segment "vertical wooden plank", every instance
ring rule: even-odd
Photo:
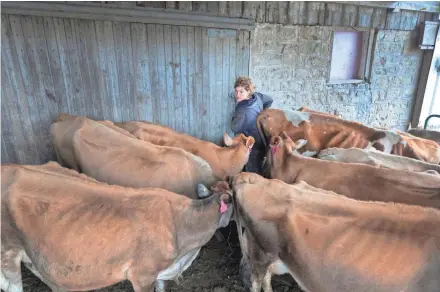
[[[217,81],[216,74],[216,49],[217,45],[216,38],[208,38],[209,46],[209,82],[209,91],[207,103],[208,112],[207,115],[209,118],[209,130],[205,134],[209,141],[213,141],[213,137],[216,133],[216,128],[214,128],[215,122],[216,120],[215,109],[217,93],[216,88],[216,79]]]
[[[282,24],[287,24],[288,22],[288,6],[289,2],[287,1],[280,1],[279,3],[278,1],[279,10],[278,8],[279,14],[279,23]]]
[[[310,25],[317,25],[319,22],[319,16],[321,3],[319,2],[309,2],[307,6],[307,17],[308,21],[307,24]]]
[[[166,96],[164,93],[165,87],[161,87],[159,79],[160,73],[164,71],[163,67],[159,70],[159,51],[158,47],[161,45],[159,39],[156,35],[157,30],[156,25],[152,24],[148,24],[147,27],[148,41],[147,39],[149,58],[149,71],[151,82],[151,98],[153,111],[153,115],[152,119],[154,123],[161,123],[161,100]],[[163,56],[163,51],[161,51],[160,55]]]
[[[88,113],[84,111],[85,106],[84,101],[84,91],[81,71],[79,63],[78,51],[76,39],[75,24],[74,19],[64,19],[64,26],[66,35],[67,45],[67,54],[69,57],[69,66],[72,77],[74,77],[69,80],[73,83],[72,97],[72,114],[79,115],[84,115]]]
[[[13,117],[20,121],[21,129],[21,133],[16,135],[25,135],[25,141],[24,149],[26,149],[24,161],[21,163],[40,162],[45,159],[39,150],[40,143],[44,143],[40,140],[41,128],[38,109],[35,102],[38,97],[35,97],[36,91],[32,84],[31,78],[36,72],[30,67],[29,60],[29,56],[27,50],[21,21],[22,17],[9,15],[9,33],[12,37],[9,40],[9,47],[4,48],[7,50],[6,59],[8,70],[7,75],[17,102],[17,115]],[[30,19],[28,16],[26,19]]]
[[[222,89],[221,101],[220,130],[220,135],[217,139],[222,139],[222,134],[227,131],[228,123],[228,118],[227,120],[228,114],[229,92],[229,88],[231,87],[230,78],[229,73],[230,75],[230,65],[229,63],[230,59],[230,55],[229,51],[231,38],[225,38],[223,41],[222,58],[223,58],[222,62],[223,66]]]
[[[181,127],[182,131],[189,134],[190,132],[189,128],[190,126],[189,122],[190,118],[188,115],[188,109],[189,105],[188,98],[188,82],[189,77],[188,66],[189,66],[188,61],[188,27],[184,26],[178,27],[179,31],[179,37],[180,59],[180,69],[181,87],[181,91],[180,96],[178,96],[181,103],[181,108],[182,116]],[[176,69],[179,70],[179,68]]]
[[[242,17],[242,10],[243,2],[241,1],[227,1],[227,14],[229,17],[238,18]]]
[[[112,109],[116,106],[111,95],[109,68],[107,59],[108,51],[108,44],[109,40],[105,39],[105,26],[104,21],[100,21],[96,20],[95,22],[96,38],[98,50],[98,55],[97,59],[98,65],[98,83],[97,83],[99,92],[101,97],[102,118],[108,120],[113,120],[114,118]]]
[[[266,15],[265,17],[266,9],[266,1],[257,1],[259,2],[255,2],[255,7],[254,5],[255,10],[254,14],[256,22],[261,23],[265,22]]]
[[[218,1],[218,14],[222,16],[228,15],[227,14],[227,2],[225,1]]]
[[[177,9],[177,2],[175,1],[165,1],[165,5],[166,9]]]
[[[223,72],[224,68],[223,59],[223,38],[215,38],[215,82],[214,91],[211,97],[211,116],[215,117],[213,121],[212,136],[212,141],[218,144],[221,133],[222,109],[223,101]]]
[[[95,85],[99,83],[99,63],[97,40],[95,23],[92,19],[92,21],[86,21],[86,37],[87,57],[91,80],[92,88],[94,92],[93,109],[94,107],[94,116],[98,119],[103,119],[103,109],[101,100],[107,98],[106,96],[102,96],[100,89],[97,89]]]
[[[242,31],[243,33],[243,52],[242,50],[243,58],[243,74],[247,76],[249,75],[249,71],[250,55],[250,32],[248,31]]]
[[[425,21],[425,17],[426,13],[422,12],[418,12],[418,19],[417,26],[419,26],[421,22],[424,22]]]
[[[229,81],[228,94],[233,94],[234,90],[234,84],[237,76],[236,69],[236,62],[237,42],[237,38],[231,38],[230,41],[230,46],[229,50],[230,54],[229,57]],[[227,117],[227,121],[226,132],[231,135],[233,134],[231,128],[231,120],[233,112],[234,112],[235,100],[233,96],[228,96],[228,105],[227,109],[228,109],[226,117]]]
[[[47,45],[48,54],[50,70],[53,82],[54,90],[54,97],[57,102],[57,111],[62,112],[68,112],[69,108],[67,102],[68,96],[67,89],[63,80],[63,75],[60,55],[57,40],[57,35],[55,29],[55,22],[54,18],[50,17],[44,17],[44,27]]]
[[[416,27],[417,22],[418,18],[418,15],[416,11],[408,11],[404,10],[402,11],[401,22],[401,29],[404,30],[414,30]]]
[[[194,45],[195,69],[195,77],[192,85],[194,93],[194,101],[193,105],[194,109],[194,120],[193,124],[195,128],[195,137],[199,138],[203,138],[203,125],[205,121],[202,119],[202,115],[204,82],[204,76],[205,74],[203,68],[204,62],[203,58],[205,53],[202,49],[204,48],[202,40],[203,36],[202,37],[203,32],[201,27],[194,27],[194,38],[195,36]]]
[[[88,66],[86,42],[86,31],[87,29],[86,24],[86,20],[77,19],[73,19],[76,38],[75,39],[78,51],[77,51],[79,62],[79,69],[81,72],[81,82],[84,89],[84,93],[82,96],[82,100],[83,106],[81,109],[81,114],[93,119],[94,111],[94,104],[92,104],[92,100],[95,99],[94,95],[94,91],[92,88],[90,72]]]
[[[319,9],[319,16],[318,25],[324,26],[325,25],[326,13],[326,3],[324,2],[320,2]]]
[[[327,26],[341,26],[342,24],[342,14],[343,6],[342,4],[330,3],[331,2],[327,3],[327,10],[325,24]]]
[[[25,163],[25,139],[24,135],[20,135],[22,130],[18,127],[19,119],[18,110],[13,102],[14,96],[7,74],[9,74],[7,65],[6,51],[9,50],[9,41],[6,35],[6,27],[8,24],[8,19],[6,15],[1,15],[2,21],[1,25],[2,33],[2,51],[1,74],[1,119],[2,117],[1,126],[1,142],[6,144],[8,158],[10,162],[19,163]],[[4,161],[2,155],[2,163]]]
[[[134,119],[152,121],[152,111],[151,92],[149,70],[149,64],[147,48],[147,28],[146,24],[138,23],[131,23],[131,36],[133,55],[134,79],[136,114]]]
[[[166,98],[162,104],[161,110],[168,113],[167,121],[166,125],[176,130],[174,123],[174,114],[175,116],[174,110],[175,106],[174,105],[174,93],[173,66],[173,62],[172,58],[173,56],[171,38],[172,33],[170,25],[164,25],[164,48],[165,52],[166,82],[166,87],[167,91]]]
[[[360,27],[367,28],[371,28],[372,26],[372,21],[374,9],[369,7],[361,7],[363,6],[359,7],[358,19],[357,26]]]
[[[218,14],[219,12],[219,2],[217,1],[209,1],[207,4],[207,11],[210,13]]]
[[[38,74],[41,79],[43,90],[41,98],[42,100],[42,106],[49,106],[48,112],[50,115],[45,114],[44,117],[40,113],[40,120],[44,132],[49,140],[49,132],[47,128],[59,112],[59,106],[60,96],[56,96],[53,81],[52,73],[51,71],[47,44],[48,40],[48,37],[45,32],[43,17],[32,17],[32,23],[34,30],[35,37],[38,56],[39,65],[38,66],[40,69]],[[49,143],[49,150],[52,151],[51,143]]]
[[[72,77],[69,66],[69,58],[67,46],[67,42],[63,18],[54,18],[54,28],[56,37],[56,41],[60,60],[60,64],[61,76],[62,80],[65,90],[63,97],[60,102],[59,110],[64,112],[71,113],[73,112],[73,105],[71,104],[73,100],[73,85],[71,81],[70,81]]]
[[[242,49],[243,43],[242,32],[240,31],[238,31],[236,43],[236,73],[237,77],[240,76],[242,76]]]
[[[192,2],[190,1],[179,1],[177,2],[178,4],[178,9],[182,11],[192,11]]]
[[[207,12],[207,4],[209,4],[205,1],[193,1],[192,5],[193,7],[193,11],[198,12]]]
[[[384,29],[385,28],[386,18],[386,9],[378,8],[374,8],[373,19],[372,24],[372,28],[380,29]]]
[[[157,58],[157,65],[156,69],[158,73],[159,87],[161,89],[159,97],[160,111],[160,123],[166,126],[170,126],[168,119],[168,104],[167,100],[169,99],[168,94],[169,91],[168,86],[169,81],[168,80],[168,66],[165,64],[169,64],[170,54],[171,56],[170,50],[171,48],[169,39],[170,35],[169,34],[166,41],[165,37],[165,25],[156,25],[156,30],[157,50],[156,54]]]
[[[172,53],[172,62],[171,67],[172,71],[173,91],[173,95],[171,111],[175,110],[174,111],[173,119],[174,121],[174,127],[177,131],[182,132],[184,131],[183,126],[183,111],[182,88],[182,83],[181,68],[180,52],[179,27],[177,26],[172,26],[171,29]]]
[[[254,19],[255,11],[255,2],[253,1],[243,1],[243,8],[242,17],[248,19]]]
[[[394,10],[388,10],[387,12],[386,25],[386,29],[392,29],[399,30],[400,28],[401,19],[402,13],[400,12],[391,12]]]
[[[188,129],[188,133],[193,136],[197,134],[195,130],[196,128],[195,121],[194,117],[196,104],[195,100],[196,94],[194,87],[195,87],[195,82],[199,80],[196,75],[196,71],[195,66],[196,66],[195,57],[195,34],[194,27],[187,27],[187,44],[186,42],[187,49],[187,69],[186,73],[187,79],[187,89],[186,87],[187,95],[186,103],[187,105],[186,120]]]
[[[10,157],[2,134],[1,145],[1,163],[3,164],[12,163],[15,161],[12,161]]]
[[[118,71],[119,89],[119,97],[121,105],[121,115],[122,121],[128,121],[133,119],[132,112],[134,111],[133,90],[132,56],[131,43],[130,28],[129,23],[125,23],[113,22],[113,30],[115,42],[117,67]]]
[[[207,34],[207,28],[202,28],[202,47],[203,63],[202,67],[203,81],[203,90],[201,106],[200,112],[200,116],[199,118],[203,120],[202,127],[202,139],[207,140],[209,139],[209,122],[208,118],[209,118],[208,112],[210,108],[209,103],[211,97],[210,92],[210,76],[210,49],[209,40]]]
[[[344,5],[343,8],[343,18],[342,25],[344,26],[348,26],[352,27],[356,26],[357,22],[357,18],[358,10],[359,6],[353,5]]]
[[[48,101],[47,96],[49,95],[54,99],[52,82],[46,53],[47,49],[44,33],[44,29],[41,23],[36,24],[36,17],[26,16],[22,16],[21,20],[24,42],[22,45],[26,48],[26,54],[19,57],[24,59],[22,70],[23,84],[28,96],[28,101],[30,117],[36,140],[34,141],[37,146],[41,161],[45,161],[50,155],[52,151],[51,140],[49,134],[48,128],[57,111],[57,103]],[[50,107],[56,108],[53,111]]]
[[[266,2],[266,22],[269,23],[278,23],[279,21],[278,3],[273,1],[270,1]]]

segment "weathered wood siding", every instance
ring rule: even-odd
[[[60,111],[97,119],[106,119],[115,121],[146,120],[162,124],[197,137],[219,143],[225,130],[230,133],[229,125],[234,103],[228,96],[237,75],[248,75],[250,34],[246,31],[211,29],[196,27],[161,25],[45,17],[6,15],[2,14],[2,83],[1,111],[2,115],[2,163],[42,163],[53,158],[49,131],[51,123]]]
[[[84,5],[122,7],[146,7],[170,10],[174,10],[189,11],[201,13],[222,16],[253,19],[256,23],[269,23],[303,25],[342,26],[348,26],[368,28],[403,30],[413,30],[421,21],[430,20],[438,21],[438,13],[418,11],[401,10],[395,13],[392,9],[326,2],[288,1],[215,1],[211,2],[201,1],[139,1],[134,2],[114,1],[101,1],[99,2],[68,2],[80,5]]]

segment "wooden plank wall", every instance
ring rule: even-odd
[[[303,25],[346,26],[383,29],[408,30],[413,30],[421,21],[430,20],[438,21],[438,14],[420,11],[399,10],[401,12],[394,12],[390,9],[326,2],[288,1],[223,1],[219,2],[195,1],[143,1],[129,2],[119,1],[79,2],[67,2],[70,4],[103,6],[122,7],[146,7],[170,10],[190,11],[200,13],[222,16],[253,19],[257,23],[269,23]]]
[[[228,96],[237,75],[248,75],[250,32],[229,30],[223,35],[221,30],[210,30],[206,28],[72,19],[62,18],[7,15],[2,14],[2,96],[1,100],[2,122],[2,163],[21,163],[38,164],[53,159],[49,131],[51,123],[60,111],[97,119],[107,119],[116,121],[137,120],[146,120],[162,124],[203,139],[219,143],[225,130],[231,134],[229,129],[234,103]]]

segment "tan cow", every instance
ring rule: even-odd
[[[72,170],[63,170],[53,163],[49,165],[36,166],[2,165],[1,235],[1,288],[6,292],[22,292],[20,263],[24,262],[28,268],[54,291],[84,291],[105,287],[126,279],[131,282],[136,292],[152,291],[153,281],[175,279],[190,266],[203,245],[207,243],[217,229],[228,224],[233,212],[231,193],[221,192],[202,200],[195,200],[161,189],[153,188],[137,189],[104,184],[76,173]]]
[[[284,131],[295,141],[301,139],[305,139],[308,143],[299,151],[309,156],[315,155],[324,149],[333,147],[342,148],[374,148],[382,152],[404,156],[436,164],[440,164],[440,146],[433,141],[406,135],[401,135],[397,132],[392,130],[377,129],[371,128],[359,123],[341,119],[333,115],[320,113],[306,109],[301,111],[272,109],[266,109],[260,113],[257,119],[257,126],[261,134],[266,142],[270,141],[270,138],[279,134]]]
[[[225,133],[224,136],[224,144],[228,147],[222,147],[210,142],[201,140],[186,134],[177,132],[170,128],[164,126],[141,121],[129,121],[131,122],[114,123],[137,138],[151,143],[163,146],[169,146],[181,148],[202,158],[208,162],[212,169],[215,176],[220,180],[224,180],[241,172],[245,164],[248,162],[249,154],[255,142],[254,137],[247,137],[241,134],[232,139]]]
[[[381,167],[411,171],[416,172],[423,172],[432,170],[440,173],[440,165],[427,163],[419,160],[401,156],[388,154],[375,150],[369,150],[357,148],[351,148],[347,149],[341,148],[329,148],[321,151],[318,155],[318,159],[350,163],[361,163]]]
[[[52,124],[51,131],[54,146],[59,162],[63,165],[84,173],[102,182],[131,187],[157,187],[188,196],[192,198],[197,198],[197,184],[203,184],[209,186],[213,185],[216,180],[208,163],[199,157],[178,148],[155,145],[135,138],[127,132],[113,125],[117,130],[105,125],[83,117],[76,117],[61,120]]]
[[[269,180],[252,173],[241,173],[234,178],[233,187],[235,198],[235,213],[243,256],[241,266],[244,275],[250,275],[252,285],[251,292],[260,292],[262,284],[265,292],[271,292],[271,274],[290,273],[304,291],[323,292],[359,292],[366,291],[387,292],[391,291],[420,292],[437,292],[440,286],[440,210],[432,208],[391,203],[358,201],[332,192],[313,187],[303,182],[290,185],[278,180]]]
[[[279,179],[287,183],[294,183],[300,181],[304,181],[312,186],[335,192],[359,200],[393,202],[403,203],[440,208],[440,176],[394,169],[378,168],[373,166],[353,163],[351,164],[323,160],[302,156],[295,150],[302,146],[293,142],[284,132],[283,137],[277,136],[272,138],[267,156],[265,169],[267,177]]]

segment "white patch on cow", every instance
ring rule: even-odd
[[[4,274],[2,270],[1,272],[1,280],[0,278],[1,284],[1,289],[4,291],[9,291],[7,290],[8,288],[10,283],[9,282],[9,281]]]
[[[290,270],[288,268],[282,261],[278,259],[278,260],[270,265],[269,269],[272,274],[280,275],[288,273],[290,274]]]
[[[311,157],[317,154],[317,151],[306,151],[300,154],[303,156],[310,157]]]
[[[174,261],[172,265],[166,269],[159,272],[158,277],[157,275],[157,280],[171,280],[176,278],[179,276],[190,266],[197,256],[200,250],[200,248],[191,251],[175,261]]]
[[[395,131],[389,130],[383,130],[384,134],[385,132],[385,137],[374,141],[370,144],[372,145],[377,142],[383,145],[384,147],[384,153],[391,153],[393,145],[395,145],[398,143],[403,143],[402,139]]]
[[[289,120],[294,126],[298,127],[299,124],[303,121],[309,121],[309,116],[311,115],[307,112],[303,112],[290,110],[283,110],[285,114],[287,120]]]

